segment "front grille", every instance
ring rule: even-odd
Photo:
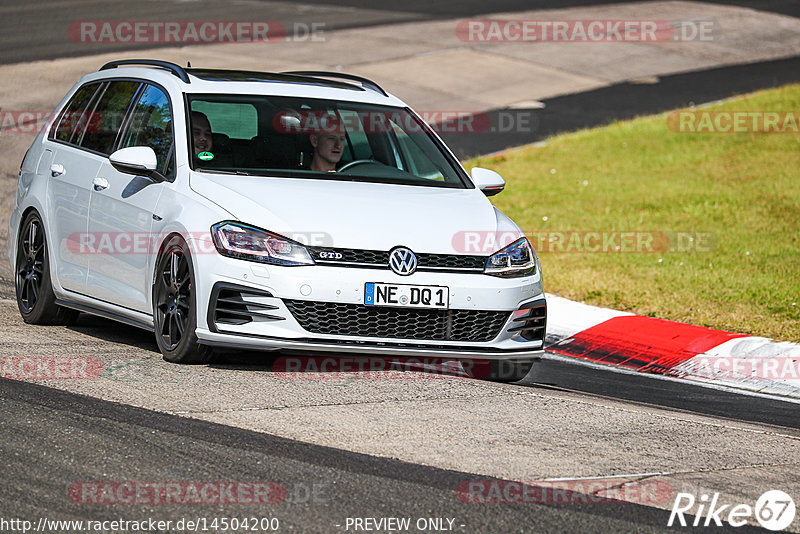
[[[389,259],[389,251],[367,250],[358,249],[323,247],[308,247],[311,256],[319,265],[363,266],[388,269]],[[417,271],[423,271],[430,270],[460,272],[465,271],[483,272],[487,261],[487,257],[465,255],[416,253],[418,262]]]
[[[507,331],[512,332],[519,332],[522,337],[529,341],[543,341],[545,336],[547,311],[545,300],[539,300],[526,304],[519,309],[527,312],[514,318],[512,322],[514,326]]]
[[[331,303],[288,299],[283,301],[300,325],[307,331],[319,334],[403,339],[478,342],[488,342],[496,337],[509,317],[510,312],[470,310],[445,310],[378,307],[355,304]]]
[[[422,269],[426,267],[441,269],[468,269],[472,270],[483,271],[487,262],[487,258],[480,256],[450,255],[440,254],[417,254],[418,261],[419,265],[418,269]]]
[[[389,257],[389,251],[366,250],[341,248],[307,247],[313,259],[320,263],[344,263],[367,264],[388,267]],[[327,254],[333,257],[324,257]]]

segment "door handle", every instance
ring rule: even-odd
[[[63,165],[59,164],[55,163],[57,164],[52,164],[50,168],[51,174],[52,177],[56,177],[61,175],[65,173],[65,169]]]
[[[109,187],[109,182],[104,178],[96,177],[93,181],[93,186],[95,191],[101,191]]]

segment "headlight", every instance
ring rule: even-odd
[[[314,265],[314,261],[304,246],[277,234],[244,224],[226,221],[215,224],[211,228],[212,237],[216,248],[220,254],[240,259],[283,266]]]
[[[485,274],[501,277],[511,278],[528,276],[536,273],[537,267],[535,251],[527,239],[523,237],[489,257],[485,269]]]

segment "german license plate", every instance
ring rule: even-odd
[[[364,304],[372,306],[388,306],[449,309],[449,288],[444,286],[430,286],[395,284],[378,283],[365,283]]]

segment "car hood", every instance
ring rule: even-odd
[[[493,206],[483,193],[476,189],[456,189],[315,179],[219,175],[193,172],[190,183],[193,190],[235,216],[238,220],[285,236],[308,245],[379,250],[388,250],[396,246],[405,246],[417,252],[485,255],[498,249],[464,250],[464,233],[478,232],[482,235],[498,232],[515,232],[522,236],[518,227]]]

